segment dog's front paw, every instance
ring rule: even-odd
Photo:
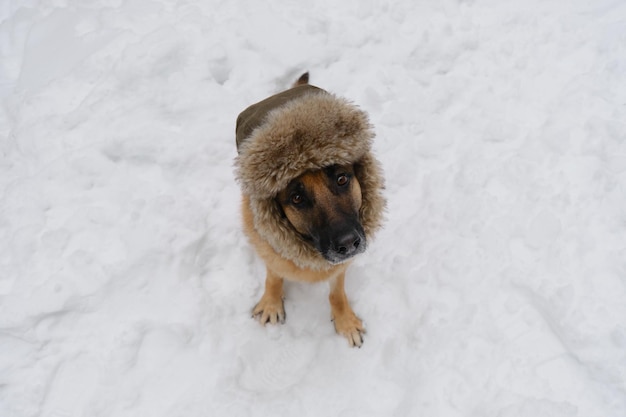
[[[361,347],[363,343],[363,334],[366,333],[361,320],[352,312],[351,312],[335,316],[333,319],[336,332],[347,338],[349,343],[350,347]]]
[[[284,304],[282,298],[271,298],[264,295],[259,302],[254,308],[252,314],[253,318],[258,319],[260,323],[264,325],[268,323],[275,324],[279,323],[283,324],[285,322],[286,316],[284,308]]]

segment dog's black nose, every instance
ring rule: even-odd
[[[339,236],[334,243],[334,248],[335,252],[343,257],[347,257],[351,255],[356,252],[358,248],[361,243],[361,238],[356,232],[352,231]]]

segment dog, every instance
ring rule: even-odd
[[[265,291],[251,313],[263,324],[285,323],[284,279],[312,283],[326,281],[330,283],[329,302],[336,332],[346,337],[350,346],[362,346],[365,329],[362,322],[352,310],[344,289],[345,273],[355,256],[363,253],[375,232],[380,228],[386,203],[382,193],[384,183],[381,166],[370,150],[375,133],[365,112],[346,100],[309,84],[309,73],[304,73],[290,89],[248,107],[237,117],[236,136],[238,155],[235,161],[237,179],[241,185],[243,229],[249,241],[266,265]]]

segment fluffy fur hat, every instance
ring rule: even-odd
[[[362,206],[359,214],[367,239],[371,238],[373,234],[381,225],[385,202],[381,192],[384,185],[380,165],[371,153],[371,146],[374,134],[366,113],[344,99],[335,96],[314,86],[302,85],[273,96],[249,107],[238,116],[236,130],[237,136],[238,156],[235,161],[237,178],[245,195],[249,196],[255,229],[272,247],[275,251],[300,267],[322,270],[331,266],[313,247],[302,239],[283,216],[275,197],[292,180],[307,171],[318,169],[335,164],[355,164],[355,174],[359,181],[362,192]]]

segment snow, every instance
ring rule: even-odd
[[[626,412],[626,4],[619,1],[383,1],[307,2],[95,0],[84,2],[29,0],[0,3],[0,415],[5,417],[273,415],[340,416],[623,417]],[[326,285],[287,284],[286,325],[262,327],[250,318],[251,309],[263,292],[264,268],[241,234],[238,185],[233,181],[234,119],[246,106],[284,88],[306,69],[314,84],[348,98],[368,111],[377,131],[376,152],[385,169],[389,204],[385,229],[349,271],[346,286],[354,310],[364,321],[368,332],[362,349],[350,349],[330,324]]]

